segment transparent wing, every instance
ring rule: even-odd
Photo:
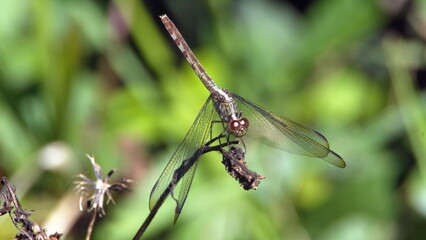
[[[176,205],[175,212],[174,223],[176,223],[181,212],[184,204],[189,192],[190,187],[192,182],[198,165],[198,161],[197,160],[194,164],[188,171],[182,179],[181,184],[181,186],[179,194],[177,206]],[[204,140],[203,145],[205,142]]]
[[[187,134],[169,161],[153,188],[150,195],[149,206],[151,211],[172,180],[175,170],[181,166],[183,161],[189,158],[208,141],[210,126],[214,116],[216,114],[210,97],[209,96]],[[197,166],[197,161],[188,171],[178,184],[180,187],[179,195],[177,198],[178,202],[175,211],[175,221],[176,221],[181,211],[187,197]]]
[[[249,137],[257,139],[269,145],[283,150],[289,152],[312,157],[320,158],[340,168],[344,168],[346,164],[342,158],[336,153],[329,149],[329,144],[326,138],[321,134],[316,131],[303,126],[291,120],[269,111],[265,110],[258,106],[235,94],[232,94],[237,102],[239,111],[241,111],[243,116],[247,118],[249,122],[249,128],[246,135]]]

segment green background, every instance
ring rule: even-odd
[[[94,178],[86,153],[93,154],[104,170],[119,169],[116,178],[125,177],[134,179],[131,193],[114,195],[116,204],[106,206],[107,215],[96,222],[93,239],[131,239],[147,215],[149,192],[169,159],[190,127],[208,94],[165,31],[157,15],[168,14],[180,30],[203,65],[220,87],[226,88],[270,110],[317,130],[327,137],[333,149],[345,159],[348,168],[339,169],[320,160],[294,155],[254,143],[249,143],[246,160],[251,169],[266,177],[256,191],[244,191],[225,171],[219,154],[211,153],[202,158],[185,206],[178,222],[173,227],[174,201],[168,200],[147,230],[145,239],[282,239],[355,240],[424,239],[426,235],[426,78],[425,71],[426,1],[346,0],[325,0],[309,1],[302,7],[283,1],[226,0],[184,1],[134,1],[42,0],[38,1],[2,0],[0,4],[0,176],[7,176],[11,184],[15,185],[23,207],[34,212],[31,218],[51,232],[58,231],[66,234],[65,239],[83,239],[91,215],[79,211],[77,194],[72,189],[75,174],[82,173]],[[7,216],[0,216],[0,239],[12,239],[17,232]],[[68,229],[62,221],[70,220]]]

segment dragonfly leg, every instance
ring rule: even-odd
[[[227,142],[229,142],[229,135],[227,134],[226,133],[226,127],[223,121],[222,121],[215,120],[211,122],[210,129],[210,139],[212,140],[214,139],[213,136],[213,125],[219,123],[221,123],[223,128],[222,132],[220,133],[218,137],[215,138],[215,139],[219,141],[219,145],[220,145],[222,144],[221,140],[224,136],[226,134],[227,138]]]
[[[244,155],[246,152],[246,146],[243,140],[244,139],[239,139],[240,143],[242,143],[244,150]]]
[[[223,134],[225,132],[225,128],[226,129],[224,124],[223,121],[215,120],[213,120],[210,125],[210,140],[214,139],[213,138],[213,128],[214,124],[218,123],[222,123],[223,129],[223,130],[219,136]]]
[[[171,190],[170,194],[172,198],[176,203],[178,206],[179,204],[179,203],[178,199],[175,198],[174,193],[174,189],[176,185],[175,183],[173,187],[172,188],[172,192]]]
[[[226,138],[228,145],[228,147],[232,147],[230,146],[234,144],[231,144],[232,142],[230,138],[232,135],[228,134],[225,136],[228,138]],[[237,138],[239,143],[240,143],[243,145],[244,151],[244,155],[246,152],[246,146],[242,138]]]
[[[228,134],[226,135],[226,139],[228,146],[229,147],[230,147],[230,143],[229,145],[230,141],[230,134]]]

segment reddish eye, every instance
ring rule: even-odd
[[[239,124],[243,127],[247,129],[249,126],[249,121],[245,118],[243,118],[239,120]]]
[[[240,127],[240,123],[238,121],[232,120],[229,125],[229,129],[232,131],[237,131]]]

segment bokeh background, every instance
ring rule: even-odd
[[[273,111],[319,131],[329,139],[332,148],[346,160],[347,168],[339,169],[318,159],[294,155],[254,143],[249,143],[246,161],[251,169],[266,177],[256,191],[244,191],[225,171],[219,154],[211,153],[202,158],[185,206],[178,222],[173,227],[174,201],[169,198],[146,232],[145,239],[284,239],[355,240],[426,239],[426,86],[425,50],[426,28],[426,0],[291,0],[287,1],[271,0],[201,0],[128,1],[46,0],[39,1],[1,0],[0,7],[0,174],[16,187],[24,208],[35,211],[31,218],[51,232],[63,232],[66,239],[84,239],[90,215],[79,211],[78,198],[72,189],[75,174],[82,173],[93,177],[93,171],[86,154],[93,154],[104,170],[119,169],[114,179],[125,177],[134,179],[133,192],[115,196],[116,204],[106,207],[107,215],[96,222],[93,239],[131,239],[148,214],[149,193],[157,178],[191,125],[208,94],[164,29],[158,16],[167,13],[180,30],[202,63],[219,85]],[[0,216],[0,239],[12,239],[17,232],[7,216]]]

